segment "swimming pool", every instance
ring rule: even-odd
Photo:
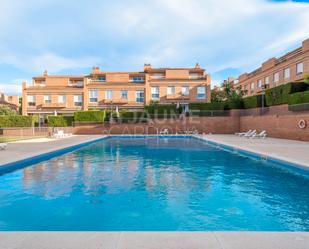
[[[56,230],[67,231],[83,230],[88,231],[212,231],[248,230],[253,231],[309,231],[309,177],[260,160],[255,160],[226,151],[195,138],[185,137],[111,137],[74,151],[0,176],[0,230],[9,231],[33,230],[48,231]]]

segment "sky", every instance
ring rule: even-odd
[[[229,0],[119,0],[115,1],[95,0],[29,0],[25,1],[15,0],[0,0],[0,91],[9,94],[21,94],[21,84],[24,80],[31,82],[32,76],[41,75],[46,68],[50,74],[88,74],[93,66],[98,66],[104,71],[142,71],[144,63],[151,63],[153,67],[193,67],[197,62],[212,75],[212,86],[216,85],[229,76],[237,77],[242,73],[252,71],[270,57],[278,57],[291,50],[300,46],[302,41],[309,37],[309,1]]]

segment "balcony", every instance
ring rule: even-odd
[[[65,108],[67,107],[66,103],[43,103],[42,106],[44,108]]]
[[[132,79],[131,77],[129,81],[135,83],[144,83],[145,82],[145,78],[143,77],[132,77]]]
[[[68,84],[68,86],[73,87],[78,87],[82,88],[84,86],[84,82],[82,81],[69,81]]]
[[[106,78],[104,77],[101,77],[97,78],[91,79],[91,82],[106,82]]]
[[[151,74],[150,79],[165,79],[166,78],[165,75],[152,75]]]
[[[119,98],[121,99],[106,99],[102,101],[106,104],[124,104],[128,103],[128,99],[123,99]]]
[[[177,94],[174,94],[170,95],[166,95],[166,99],[169,100],[186,100],[190,99],[190,96],[188,95],[181,95]]]
[[[206,77],[202,75],[189,75],[189,79],[196,80],[201,80],[206,79]]]

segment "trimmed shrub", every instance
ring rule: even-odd
[[[246,109],[253,108],[257,108],[262,106],[262,95],[254,95],[256,96],[247,97],[243,99],[244,107]],[[264,106],[266,106],[266,99],[264,96]]]
[[[180,111],[176,108],[178,107],[174,104],[163,104],[165,105],[157,104],[153,104],[151,105],[145,106],[145,112],[149,114],[170,114],[177,113]]]
[[[284,104],[288,104],[289,94],[299,92],[306,91],[309,87],[309,85],[303,82],[299,82],[295,83],[292,83],[294,82],[283,85],[282,85],[266,90],[266,104],[269,106]]]
[[[47,120],[48,126],[53,127],[64,127],[71,126],[73,121],[73,117],[65,116],[48,116]]]
[[[288,100],[288,104],[291,105],[306,103],[309,103],[309,90],[306,91],[302,92],[301,92],[290,94]]]
[[[132,122],[145,122],[147,119],[147,113],[143,112],[126,111],[122,111],[119,113],[119,117],[123,123]]]
[[[1,115],[0,118],[0,126],[1,128],[12,127],[32,127],[34,124],[35,119],[31,116],[27,116],[15,115],[11,116],[5,115]]]
[[[74,121],[77,122],[103,122],[105,117],[105,111],[79,111],[74,113]]]
[[[221,102],[214,102],[210,103],[190,103],[189,105],[189,109],[192,110],[222,110],[226,109],[226,105],[228,104]]]
[[[228,103],[227,101],[226,108],[229,109],[243,109],[243,100],[241,99],[234,99],[230,100]]]

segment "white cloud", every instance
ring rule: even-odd
[[[8,95],[17,95],[21,96],[22,90],[22,83],[0,83],[0,93],[4,93]]]
[[[101,61],[99,58],[94,57],[74,58],[74,59],[62,57],[51,53],[47,53],[36,56],[32,56],[26,57],[16,55],[11,57],[10,55],[2,57],[1,61],[11,64],[20,69],[28,71],[42,72],[43,70],[47,69],[53,72],[61,71],[61,70],[65,69],[80,68],[89,67],[89,65],[95,65]]]
[[[26,2],[15,0],[1,0],[0,7],[2,11],[0,18],[0,68],[2,63],[9,64],[27,73],[36,74],[46,69],[55,73],[67,69],[89,67],[96,65],[101,65],[107,70],[140,70],[145,62],[151,63],[155,66],[193,66],[197,61],[211,73],[222,71],[227,68],[234,68],[244,71],[252,70],[270,57],[278,56],[290,49],[299,46],[303,40],[309,37],[309,4],[292,2],[291,1],[276,3],[264,0],[181,0],[107,1],[95,0],[91,3],[81,1],[77,4],[72,0],[63,1],[57,0],[38,1],[30,0]]]

